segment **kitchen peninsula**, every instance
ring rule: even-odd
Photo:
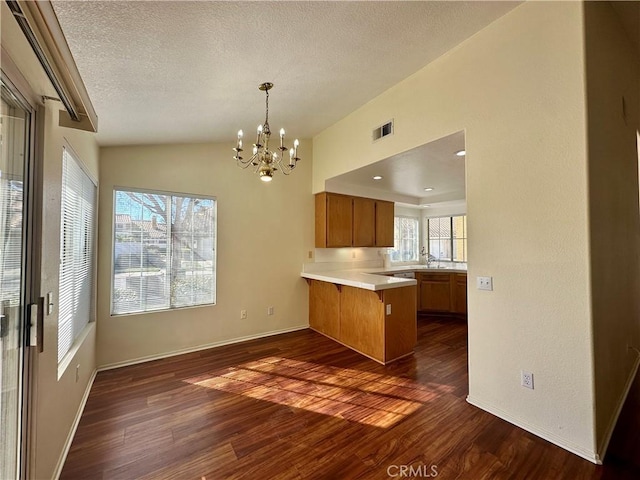
[[[411,354],[417,340],[416,307],[416,279],[397,278],[353,271],[333,271],[318,273],[302,273],[309,283],[309,296],[310,328],[339,342],[380,363],[385,364]]]
[[[310,328],[343,344],[380,363],[385,364],[412,354],[417,340],[417,311],[437,311],[455,313],[466,313],[466,268],[433,268],[423,265],[412,265],[386,268],[377,268],[315,272],[304,272],[300,275],[309,283],[309,320]],[[413,272],[418,279],[389,276],[394,274]]]

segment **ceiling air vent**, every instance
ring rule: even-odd
[[[372,133],[372,138],[374,142],[380,139],[389,135],[393,134],[393,120],[390,121],[374,129]]]

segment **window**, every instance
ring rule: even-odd
[[[394,248],[391,253],[391,260],[397,262],[414,262],[418,261],[419,234],[419,222],[417,218],[400,216],[394,217]]]
[[[216,202],[214,198],[196,197],[166,193],[124,190],[115,190],[114,195],[114,241],[111,314],[123,314],[210,304],[215,304],[216,267],[215,246],[216,216]]]
[[[427,231],[428,253],[437,260],[460,262],[467,262],[467,248],[466,215],[448,217],[430,218],[426,219]]]
[[[84,171],[77,160],[68,149],[63,148],[60,252],[59,293],[58,356],[59,363],[70,350],[74,341],[93,318],[94,292],[94,267],[96,200],[96,185]]]

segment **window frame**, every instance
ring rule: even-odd
[[[390,255],[393,256],[393,252],[396,251],[395,246],[395,233],[396,219],[407,219],[414,220],[416,224],[416,241],[415,260],[395,260],[394,261],[392,257],[391,260],[394,264],[413,264],[419,262],[420,256],[420,218],[409,215],[394,215],[394,248],[390,249]],[[402,250],[398,250],[401,256]]]
[[[217,250],[218,228],[218,201],[216,196],[205,194],[180,192],[155,189],[150,189],[118,185],[114,185],[112,189],[111,242],[110,275],[110,297],[109,301],[110,309],[110,316],[115,317],[135,315],[141,315],[195,308],[211,307],[217,305]],[[213,302],[190,305],[172,306],[169,298],[168,307],[130,312],[114,313],[115,260],[116,220],[116,196],[117,192],[125,192],[156,195],[163,195],[171,197],[180,197],[198,199],[213,200],[213,239],[212,243],[214,283],[213,292]]]
[[[466,221],[467,213],[460,214],[426,217],[424,218],[425,222],[425,240],[424,244],[428,255],[430,254],[431,240],[429,232],[429,221],[437,219],[449,219],[450,231],[449,244],[451,255],[451,259],[444,259],[436,258],[435,261],[456,263],[468,263],[468,251],[467,247],[468,239],[466,228]],[[465,217],[465,236],[456,238],[454,235],[454,218],[458,217]],[[454,246],[455,240],[464,240],[465,248],[464,260],[454,260]],[[445,239],[438,239],[439,242]]]

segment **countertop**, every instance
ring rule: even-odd
[[[305,278],[370,290],[375,291],[408,286],[417,285],[417,280],[413,279],[401,278],[389,276],[395,273],[412,272],[436,272],[443,273],[447,272],[460,273],[466,273],[466,268],[457,265],[451,266],[451,265],[436,267],[438,266],[416,265],[407,265],[387,267],[366,268],[346,270],[335,270],[319,272],[302,272],[301,276]]]

